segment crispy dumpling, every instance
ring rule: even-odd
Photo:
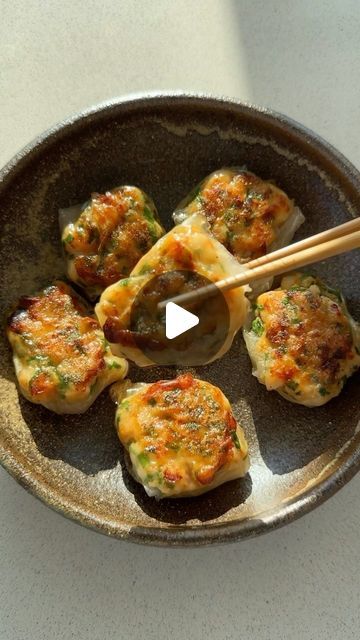
[[[183,270],[194,271],[214,283],[228,276],[240,273],[244,268],[237,261],[208,231],[206,222],[202,216],[194,215],[175,227],[157,242],[152,248],[138,263],[131,273],[130,277],[108,287],[102,295],[95,309],[98,319],[111,346],[113,353],[127,357],[141,367],[153,364],[136,345],[130,330],[132,305],[136,295],[145,284],[155,276],[175,270]],[[249,287],[239,287],[224,293],[228,308],[230,321],[227,338],[217,353],[209,361],[219,358],[230,349],[235,333],[242,327],[248,312],[248,301],[245,294]],[[196,364],[204,364],[204,360],[200,359]]]
[[[125,377],[128,368],[126,360],[113,355],[96,320],[87,306],[68,285],[59,281],[41,291],[38,295],[22,297],[7,323],[7,335],[13,350],[13,359],[20,390],[26,399],[36,404],[40,404],[57,413],[82,413],[87,409],[106,386]]]
[[[177,206],[173,216],[176,223],[182,222],[188,216],[197,213],[205,216],[213,234],[239,262],[244,263],[257,258],[269,252],[289,244],[298,227],[303,223],[304,217],[300,211],[282,190],[277,187],[271,182],[263,180],[249,171],[235,167],[217,170],[208,176]]]
[[[243,477],[249,469],[248,449],[243,431],[234,418],[229,402],[220,389],[207,382],[195,378],[190,374],[183,374],[170,381],[161,381],[150,384],[137,384],[128,386],[124,383],[117,383],[112,389],[113,398],[119,403],[116,413],[116,426],[119,437],[128,453],[128,467],[135,479],[143,485],[147,494],[156,498],[177,498],[202,494],[227,481]]]
[[[341,294],[325,285],[322,281],[308,274],[294,273],[283,278],[280,288],[263,294],[258,297],[252,321],[244,331],[244,337],[253,365],[253,373],[268,390],[276,390],[284,397],[293,402],[311,407],[323,405],[340,393],[347,379],[360,365],[360,335],[359,326],[351,317]]]
[[[160,223],[155,206],[151,198],[140,189],[133,186],[122,186],[102,194],[93,193],[90,201],[82,205],[60,210],[60,223],[62,234],[62,241],[67,260],[67,275],[74,282],[83,288],[89,298],[94,299],[99,296],[106,287],[129,274],[138,261],[165,232]]]

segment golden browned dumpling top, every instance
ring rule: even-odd
[[[90,202],[83,207],[75,207],[59,212],[63,228],[62,241],[68,260],[68,275],[71,280],[83,287],[90,299],[96,298],[109,285],[128,275],[139,260],[163,234],[164,230],[160,224],[155,206],[151,199],[139,188],[131,186],[124,186],[102,194],[93,194]]]
[[[291,401],[308,406],[319,406],[338,395],[347,379],[360,365],[360,338],[359,327],[349,314],[342,296],[311,275],[297,273],[283,278],[280,288],[260,295],[257,301],[255,315],[251,326],[243,333],[254,367],[254,373],[269,390],[274,389]]]
[[[304,220],[303,215],[283,191],[270,182],[262,179],[247,170],[235,168],[225,168],[214,172],[204,179],[196,189],[182,202],[178,206],[174,214],[175,221],[180,222],[189,215],[199,213],[205,215],[214,236],[241,262],[246,262],[261,256],[290,242],[296,230]]]
[[[229,402],[220,389],[207,382],[195,378],[190,374],[183,374],[173,380],[156,382],[152,384],[139,384],[124,390],[124,385],[114,385],[114,394],[119,403],[116,415],[116,424],[120,440],[129,452],[132,474],[142,484],[149,495],[159,498],[198,495],[232,479],[244,476],[249,466],[246,443],[243,432],[233,416]]]
[[[34,296],[20,298],[16,309],[8,320],[7,335],[13,349],[13,359],[21,392],[30,401],[44,406],[58,413],[81,413],[89,407],[105,386],[124,377],[127,371],[127,364],[124,359],[113,356],[96,319],[91,315],[88,308],[72,289],[62,282],[57,282]]]

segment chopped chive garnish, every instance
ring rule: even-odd
[[[331,395],[330,394],[330,393],[326,388],[321,386],[320,388],[319,386],[319,392],[321,396]]]
[[[147,264],[144,264],[139,271],[139,275],[143,275],[150,272],[151,270],[151,266]]]
[[[118,363],[114,361],[108,364],[108,366],[109,369],[120,369],[121,367],[122,366]]]
[[[147,466],[147,465],[149,462],[149,458],[147,454],[143,452],[142,452],[138,454],[138,460],[143,467]]]
[[[194,422],[189,422],[184,425],[185,428],[191,431],[195,431],[199,429],[200,425]]]
[[[143,209],[143,214],[144,216],[149,222],[153,222],[154,221],[154,217],[150,209],[146,206],[145,205]]]
[[[59,389],[63,390],[67,389],[72,380],[71,376],[67,374],[62,374],[58,371],[56,371],[59,382]],[[95,383],[96,385],[96,380]]]
[[[234,444],[236,448],[240,450],[241,448],[238,436],[236,432],[237,431],[232,431],[231,434],[232,439]]]
[[[156,243],[158,239],[158,233],[157,233],[154,221],[152,219],[151,223],[149,220],[148,227],[149,234],[151,238],[151,240],[155,243]]]
[[[289,380],[288,382],[287,380],[286,386],[290,388],[291,390],[296,391],[298,390],[299,384],[297,382],[293,380]]]
[[[254,319],[252,323],[252,330],[257,336],[261,336],[263,334],[264,330],[264,326],[262,320],[258,317]]]
[[[121,279],[117,284],[119,287],[123,287],[128,285],[130,281],[130,278],[123,278],[125,279]]]

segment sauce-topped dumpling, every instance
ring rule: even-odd
[[[359,325],[351,318],[342,295],[311,275],[296,273],[283,278],[280,288],[263,294],[258,297],[252,322],[244,331],[244,338],[254,367],[253,374],[270,390],[276,390],[288,400],[311,407],[322,405],[340,393],[347,379],[360,365],[360,336]]]
[[[248,170],[236,168],[225,168],[214,172],[207,177],[178,205],[173,216],[176,223],[183,221],[186,217],[195,213],[204,215],[214,236],[241,262],[249,261],[288,244],[291,240],[295,232],[304,220],[304,216],[284,192],[271,182],[263,180]]]
[[[95,309],[97,316],[114,353],[129,358],[141,366],[153,364],[138,347],[131,330],[131,309],[136,296],[142,287],[154,277],[164,273],[169,273],[177,270],[195,272],[215,284],[226,276],[235,275],[242,272],[245,268],[209,233],[206,221],[200,216],[194,215],[175,227],[158,241],[138,263],[128,278],[121,280],[104,291]],[[215,360],[227,352],[231,345],[235,334],[242,327],[248,312],[248,301],[245,294],[249,287],[239,287],[224,293],[229,315],[229,329],[225,340],[216,353],[208,361]],[[205,364],[202,356],[195,364]],[[199,350],[204,346],[198,342]]]
[[[117,357],[112,354],[97,321],[86,304],[64,282],[56,282],[36,295],[23,297],[19,301],[16,309],[8,319],[7,328],[7,335],[13,350],[13,360],[20,389],[25,398],[34,403],[40,404],[57,413],[82,413],[92,404],[104,387],[125,377],[128,368],[126,360]]]
[[[129,274],[139,260],[165,232],[159,221],[154,202],[140,189],[133,186],[122,186],[102,194],[92,194],[90,202],[82,205],[60,210],[60,223],[62,230],[62,241],[68,263],[68,275],[71,280],[82,287],[90,299],[98,297],[106,287]]]
[[[113,385],[112,394],[118,405],[116,416],[116,426],[120,440],[129,454],[129,469],[135,479],[143,485],[148,495],[157,498],[195,496],[210,490],[227,481],[245,476],[249,468],[248,447],[242,430],[233,416],[229,402],[220,389],[207,382],[195,378],[189,373],[168,381],[161,381],[150,384],[138,384],[126,388],[126,384]]]

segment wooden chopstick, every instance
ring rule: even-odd
[[[277,275],[303,267],[352,250],[360,247],[360,231],[353,232],[343,236],[337,237],[317,245],[308,247],[302,250],[271,261],[252,268],[247,267],[243,273],[229,277],[217,282],[215,287],[214,283],[200,288],[174,297],[159,304],[162,308],[170,301],[183,306],[192,302],[211,296],[219,289],[224,292],[233,288],[240,287],[264,278],[277,276]],[[273,254],[269,254],[269,256],[275,255],[277,252]]]
[[[245,264],[247,268],[254,268],[273,261],[279,258],[294,254],[298,251],[318,245],[322,243],[348,234],[354,231],[360,230],[360,217],[355,218],[355,219],[327,230],[314,235],[287,246],[264,255]]]

